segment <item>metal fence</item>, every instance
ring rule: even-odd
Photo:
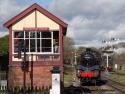
[[[37,87],[31,87],[33,88],[29,87],[24,88],[22,87],[17,87],[19,86],[15,87],[11,88],[13,87],[7,87],[7,73],[2,71],[2,73],[0,70],[0,94],[50,94],[50,87],[39,87],[35,86]]]
[[[5,71],[0,71],[0,80],[7,80],[7,72]]]
[[[0,71],[0,94],[7,94],[7,73],[4,71]]]
[[[38,87],[30,88],[32,87],[27,87],[24,89],[23,87],[19,87],[9,88],[0,86],[0,94],[50,94],[50,87],[44,87],[40,88],[42,87]]]

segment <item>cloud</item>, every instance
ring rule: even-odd
[[[120,54],[125,53],[125,48],[117,48],[119,49],[115,49],[114,52],[120,55]]]
[[[23,0],[19,1],[21,0],[0,0],[0,37],[5,36],[3,35],[8,33],[2,31],[6,31],[8,30],[4,28],[3,25],[5,22],[17,14],[25,8],[26,8],[28,4]]]
[[[97,42],[101,41],[105,39],[109,39],[113,37],[118,38],[124,39],[125,31],[125,7],[124,9],[125,4],[125,0],[119,0],[114,2],[114,0],[69,0],[65,2],[63,1],[65,0],[53,0],[51,4],[50,2],[49,9],[50,11],[64,20],[69,24],[68,29],[67,36],[72,37],[75,41],[76,45],[86,45],[86,41],[87,42],[88,42],[87,44],[89,44],[95,41]]]
[[[9,34],[9,32],[2,32],[4,31],[0,32],[0,37],[3,37]]]
[[[102,45],[101,41],[95,40],[90,41],[92,42],[88,41],[79,41],[79,43],[75,45],[76,49],[78,47],[84,46],[85,47],[94,47],[98,48],[102,47]]]
[[[71,37],[75,40],[75,44],[78,45],[84,45],[89,46],[95,44],[94,46],[96,46],[100,45],[101,41],[106,39],[110,39],[112,37],[123,39],[124,39],[125,31],[125,7],[124,9],[125,4],[125,0],[118,0],[114,2],[114,0],[69,0],[65,2],[63,1],[65,0],[53,0],[49,3],[48,10],[49,10],[56,15],[68,23],[68,29],[67,36]],[[3,23],[17,14],[31,4],[32,0],[31,2],[26,0],[0,0],[0,5],[1,3],[0,10],[0,32],[3,31],[7,31],[8,30],[2,27]],[[1,36],[4,32],[2,32],[0,35]]]

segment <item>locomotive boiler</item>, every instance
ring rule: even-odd
[[[99,81],[101,76],[101,66],[100,68],[101,64],[101,55],[97,52],[89,48],[87,48],[85,52],[82,53],[77,64],[76,68],[77,76],[79,79],[81,83],[92,82],[94,81],[95,82]]]

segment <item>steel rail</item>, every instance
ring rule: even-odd
[[[108,81],[107,84],[108,85],[112,87],[122,93],[125,94],[125,85],[122,84],[107,77],[103,77],[104,79]]]

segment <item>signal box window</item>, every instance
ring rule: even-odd
[[[13,53],[16,54],[17,54],[18,50],[19,41],[21,44],[22,48],[22,52],[23,52],[24,40],[26,43],[26,52],[29,53],[35,53],[33,52],[37,53],[35,52],[40,53],[52,53],[50,54],[55,53],[59,53],[59,31],[14,31],[13,34]]]
[[[54,32],[53,33],[53,52],[55,53],[59,53],[59,33],[60,32],[56,31]]]

